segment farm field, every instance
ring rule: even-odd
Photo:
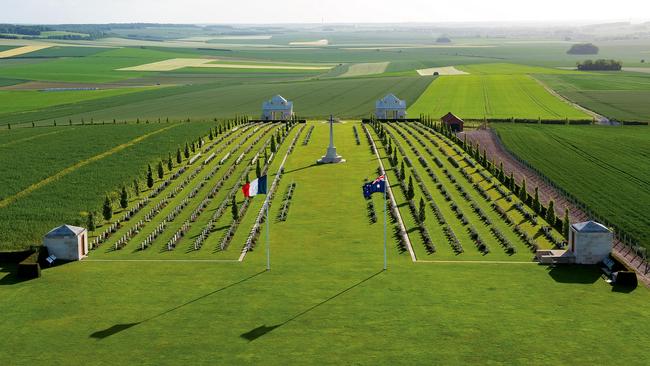
[[[650,96],[650,76],[637,73],[623,73],[619,74],[581,75],[536,75],[537,78],[567,98],[583,106],[612,119],[627,121],[650,121],[650,105],[646,102]]]
[[[292,127],[269,171],[276,172],[290,142],[296,140],[295,151],[289,155],[270,212],[271,272],[265,272],[264,233],[242,262],[208,261],[204,259],[227,259],[226,253],[238,254],[264,197],[255,197],[227,253],[213,252],[222,235],[210,235],[198,254],[186,251],[192,240],[181,241],[173,251],[160,251],[165,239],[142,252],[106,251],[105,243],[86,260],[45,270],[42,279],[17,283],[8,264],[0,266],[0,309],[3,313],[0,343],[16,352],[0,354],[0,363],[27,364],[68,360],[68,352],[76,351],[74,363],[98,363],[110,359],[113,363],[174,364],[181,361],[253,364],[279,364],[291,359],[320,365],[313,355],[327,353],[327,360],[336,363],[351,360],[359,364],[418,363],[434,358],[445,363],[513,363],[542,364],[565,361],[567,350],[586,362],[619,362],[643,364],[643,350],[628,343],[628,336],[645,343],[650,316],[641,310],[650,295],[644,287],[631,292],[615,292],[601,279],[597,268],[559,267],[550,270],[526,260],[523,247],[520,261],[483,263],[477,261],[503,258],[496,249],[485,257],[475,256],[471,245],[457,258],[444,254],[446,243],[436,243],[441,252],[427,256],[417,245],[418,255],[430,260],[448,258],[451,262],[414,263],[391,236],[388,245],[388,271],[382,272],[382,223],[370,223],[359,185],[376,175],[377,162],[360,124],[348,121],[335,126],[338,151],[349,161],[341,165],[315,166],[313,161],[321,155],[328,138],[327,125],[316,121]],[[529,352],[552,326],[554,338],[572,339],[561,348],[552,348],[542,353]],[[393,147],[411,140],[410,127],[386,126],[394,135]],[[277,221],[287,186],[296,183],[286,221]],[[56,351],[46,355],[27,351],[44,336]],[[612,336],[607,349],[589,347],[604,334]],[[453,154],[441,137],[425,133],[443,147],[443,151]],[[163,261],[125,261],[125,259],[158,258]],[[403,218],[409,217],[408,206],[399,206]],[[376,194],[372,200],[378,209],[382,199]],[[431,347],[430,334],[436,334],[436,347]],[[354,127],[359,131],[360,143],[355,143]],[[9,337],[20,330],[24,337]],[[379,141],[377,134],[371,130],[374,141]],[[398,199],[399,186],[393,186]],[[481,354],[473,351],[478,344]]]
[[[489,118],[508,119],[513,117],[533,119],[590,119],[589,116],[549,93],[532,76],[524,75],[456,75],[452,76],[441,76],[431,83],[414,104],[409,107],[408,112],[410,116],[416,117],[423,114],[438,118],[450,112],[466,119],[478,119]]]
[[[648,189],[650,182],[650,166],[647,161],[648,153],[647,148],[650,144],[650,130],[645,126],[616,127],[594,126],[527,126],[508,124],[493,124],[503,143],[514,153],[537,168],[561,187],[575,196],[600,215],[635,236],[641,245],[650,247],[650,222],[647,215],[647,208],[650,204]]]

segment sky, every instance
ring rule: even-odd
[[[500,22],[543,21],[562,22],[575,20],[582,21],[650,21],[650,0],[618,0],[603,7],[603,0],[536,0],[464,0],[446,1],[424,0],[325,0],[321,1],[305,0],[175,0],[0,0],[0,23],[25,23],[32,24],[134,22],[171,23],[224,23],[228,24],[249,23],[265,24],[278,23],[394,23],[421,22],[427,23],[450,22]]]

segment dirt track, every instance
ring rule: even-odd
[[[551,198],[554,200],[557,215],[561,218],[564,216],[564,209],[569,207],[571,222],[582,222],[590,219],[587,214],[578,207],[568,200],[558,191],[535,172],[527,167],[506,151],[492,130],[486,129],[468,131],[461,134],[460,139],[467,135],[467,140],[474,144],[479,143],[481,151],[485,149],[489,160],[498,164],[503,161],[504,170],[508,176],[513,171],[515,179],[518,183],[525,177],[529,193],[534,191],[535,186],[539,187],[540,201],[546,206]],[[620,241],[615,240],[613,253],[620,259],[625,262],[631,267],[636,268],[639,279],[643,281],[646,285],[650,286],[650,269],[644,261],[632,251],[624,246]]]

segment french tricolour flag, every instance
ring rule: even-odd
[[[250,182],[248,182],[242,187],[242,191],[245,197],[250,197],[254,196],[258,194],[267,194],[267,177],[268,176],[264,175]]]

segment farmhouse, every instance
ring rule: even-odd
[[[269,100],[263,103],[262,120],[270,121],[281,120],[290,120],[293,116],[293,102],[287,100],[280,95],[276,95]]]
[[[456,132],[462,132],[463,130],[464,125],[464,121],[450,112],[445,115],[446,116],[441,117],[441,121],[453,131]]]
[[[377,101],[376,106],[375,117],[378,119],[406,119],[406,102],[403,100],[401,100],[392,94],[388,94],[383,98]]]
[[[88,254],[88,234],[85,228],[68,225],[63,225],[53,229],[44,236],[43,245],[47,248],[50,255],[54,255],[57,259],[64,260],[80,260]]]

